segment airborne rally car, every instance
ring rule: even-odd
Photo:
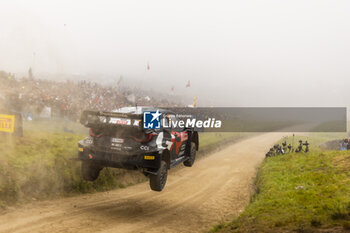
[[[84,126],[90,128],[89,136],[78,143],[78,159],[82,161],[81,170],[84,179],[90,181],[97,179],[101,170],[105,167],[109,167],[139,170],[150,179],[150,189],[157,191],[162,191],[166,182],[168,170],[181,163],[189,167],[193,165],[199,144],[198,137],[198,133],[192,128],[173,128],[170,123],[178,120],[175,114],[169,110],[146,107],[125,107],[112,112],[83,111],[80,121]],[[169,127],[162,127],[161,121],[165,125],[171,126]]]

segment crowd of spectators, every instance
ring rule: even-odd
[[[169,107],[178,106],[176,102],[159,93],[151,93],[145,90],[117,85],[103,86],[95,82],[80,80],[82,81],[69,81],[71,80],[59,81],[37,79],[32,76],[30,71],[28,77],[17,78],[13,74],[0,71],[0,101],[6,109],[22,113],[25,118],[34,119],[42,116],[49,117],[60,117],[69,119],[74,121],[78,120],[82,111],[86,109],[92,110],[111,111],[117,108],[127,106],[145,106],[143,105]]]

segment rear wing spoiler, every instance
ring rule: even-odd
[[[137,128],[138,127],[142,128],[142,114],[133,114],[114,112],[94,111],[86,110],[81,113],[80,123],[86,127],[91,128],[99,128],[108,126],[109,127],[118,126],[133,127]]]

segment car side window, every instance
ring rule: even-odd
[[[162,117],[162,129],[165,130],[171,130],[171,126],[170,119],[168,115],[169,114],[163,114]]]
[[[178,118],[173,114],[170,115],[170,120],[175,123],[178,124],[180,119]],[[172,129],[175,131],[179,132],[183,131],[183,129],[177,126],[178,127],[174,127],[174,124],[172,124]]]

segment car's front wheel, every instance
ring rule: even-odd
[[[93,181],[97,179],[101,170],[102,170],[102,167],[98,165],[91,161],[82,161],[81,169],[82,175],[84,180],[89,181]]]
[[[161,161],[161,164],[159,169],[158,170],[156,175],[154,174],[150,174],[150,188],[155,191],[162,191],[166,183],[168,170],[167,167],[167,165],[165,161]]]

